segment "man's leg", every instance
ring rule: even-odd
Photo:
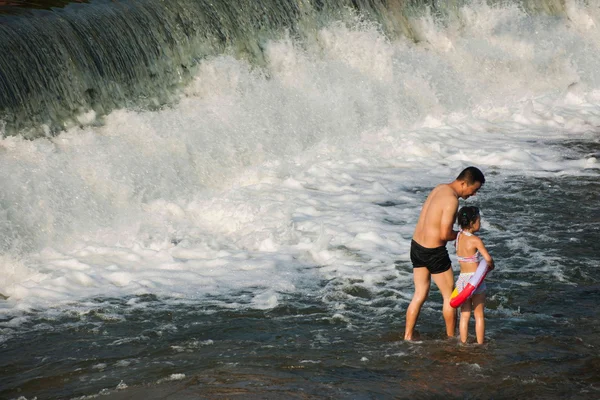
[[[413,340],[414,330],[421,308],[428,296],[430,287],[431,276],[427,268],[423,267],[413,268],[413,277],[415,289],[413,297],[407,309],[406,313],[405,340]]]
[[[445,321],[447,334],[450,338],[455,336],[456,317],[456,312],[454,308],[450,306],[450,300],[454,286],[454,274],[451,268],[444,272],[432,275],[434,281],[438,287],[443,297],[443,316]]]

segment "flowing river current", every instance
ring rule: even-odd
[[[587,399],[600,397],[600,162],[600,6],[591,1],[282,1],[125,0],[120,1],[0,3],[0,399],[399,399],[470,398]],[[405,312],[413,293],[410,240],[423,201],[434,185],[450,182],[468,165],[480,167],[487,179],[479,194],[461,203],[479,206],[483,214],[481,235],[497,265],[487,278],[486,344],[474,344],[474,320],[467,345],[445,337],[441,296],[434,284],[418,320],[419,342],[403,342]],[[453,244],[448,244],[454,271],[459,274]]]

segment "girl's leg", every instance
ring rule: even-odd
[[[484,317],[485,299],[485,293],[477,294],[472,296],[472,300],[474,312],[475,320],[476,335],[478,344],[483,344],[485,339],[485,321]]]
[[[462,343],[466,343],[468,336],[468,326],[471,314],[471,299],[465,301],[461,307],[460,321],[459,323],[460,339]]]

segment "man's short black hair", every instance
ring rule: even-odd
[[[465,181],[468,185],[472,185],[478,182],[482,185],[485,183],[485,178],[482,172],[477,167],[471,166],[464,169],[458,176],[456,180]]]

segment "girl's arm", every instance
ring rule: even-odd
[[[485,247],[482,240],[478,237],[474,237],[475,241],[475,246],[476,248],[480,253],[486,261],[490,270],[494,270],[494,262],[491,256]]]

